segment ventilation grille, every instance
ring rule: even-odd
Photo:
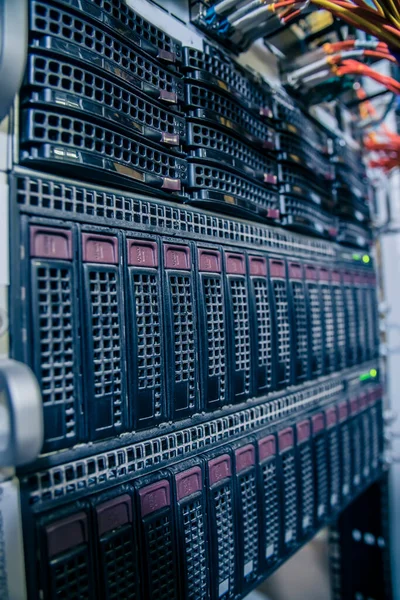
[[[195,371],[196,351],[193,294],[191,277],[182,274],[178,275],[171,274],[169,278],[171,295],[172,311],[173,335],[174,359],[175,366],[174,373],[175,384],[184,383],[188,385],[188,406],[194,409],[196,398],[196,380]]]
[[[180,115],[168,112],[111,81],[86,69],[67,62],[50,58],[46,56],[31,55],[28,60],[28,66],[26,84],[35,88],[46,88],[62,94],[53,97],[52,103],[61,106],[65,93],[90,101],[90,105],[81,102],[68,105],[72,109],[88,112],[101,119],[105,118],[110,119],[119,127],[132,129],[136,134],[147,134],[147,127],[160,134],[158,138],[164,133],[184,135],[185,121]],[[48,98],[41,96],[42,101],[48,103]],[[114,115],[114,111],[124,116]],[[36,100],[38,96],[31,97]],[[100,107],[95,109],[95,104]]]
[[[356,322],[355,301],[354,297],[353,288],[349,286],[344,286],[344,293],[346,306],[347,318],[347,328],[348,342],[347,346],[348,352],[348,364],[351,365],[355,364],[357,355],[357,326]]]
[[[241,516],[241,523],[243,539],[243,576],[246,580],[248,577],[253,578],[257,572],[258,562],[258,516],[257,505],[256,482],[255,472],[251,472],[239,477],[240,492],[242,509]]]
[[[120,284],[117,269],[110,267],[89,267],[86,273],[87,299],[89,312],[88,333],[87,337],[93,362],[91,369],[93,377],[91,390],[94,414],[91,420],[91,426],[98,435],[112,434],[111,427],[121,428],[124,420],[125,400],[121,382],[124,377],[123,367],[122,346],[121,307],[119,289]]]
[[[22,210],[59,217],[80,218],[99,221],[107,225],[113,223],[144,228],[150,227],[157,233],[171,235],[176,231],[182,236],[195,236],[197,240],[201,238],[207,241],[222,241],[259,248],[268,248],[293,255],[294,248],[297,256],[311,257],[314,261],[318,256],[335,259],[337,251],[332,245],[322,240],[314,238],[304,239],[289,232],[255,223],[245,222],[207,213],[193,208],[178,206],[170,206],[164,202],[135,198],[125,193],[101,190],[97,188],[74,184],[65,180],[19,175],[14,177],[16,201]]]
[[[345,423],[341,425],[341,452],[342,474],[342,494],[344,497],[348,497],[350,493],[351,489],[351,455],[352,451],[351,444],[351,438],[349,424]]]
[[[139,43],[135,40],[138,38],[141,45],[143,41],[153,46],[155,51],[160,50],[176,54],[180,58],[182,51],[180,42],[170,37],[162,30],[145,20],[131,9],[123,0],[91,0],[101,10],[112,18],[117,20],[125,26],[127,31],[124,37],[133,43]],[[60,0],[67,4],[73,4],[73,0]],[[102,23],[104,18],[100,15],[99,19]],[[89,16],[93,17],[93,11],[91,11]],[[131,34],[136,34],[137,38]]]
[[[83,600],[89,600],[92,596],[92,592],[89,575],[89,559],[86,547],[73,552],[62,555],[51,561],[49,566],[50,572],[50,597],[64,599],[75,598],[79,598]]]
[[[293,281],[291,284],[292,288],[293,304],[293,312],[295,328],[296,342],[296,378],[303,378],[307,376],[308,358],[308,325],[306,305],[306,301],[303,283],[299,281]]]
[[[357,359],[361,361],[366,359],[364,357],[367,346],[367,313],[365,303],[367,294],[366,290],[360,287],[355,288],[356,300],[357,332]]]
[[[264,528],[264,543],[265,557],[266,561],[271,562],[275,561],[278,557],[279,551],[279,543],[280,527],[279,523],[280,515],[279,510],[278,491],[276,467],[275,461],[271,461],[262,466],[263,491],[264,495],[264,517],[265,521]]]
[[[321,307],[320,300],[319,289],[317,285],[309,283],[307,286],[308,288],[310,315],[310,327],[311,331],[312,359],[311,369],[313,375],[318,375],[322,374],[323,356],[323,351],[324,345],[322,323]]]
[[[223,170],[209,167],[198,164],[190,164],[189,169],[190,176],[189,187],[196,189],[209,190],[212,192],[218,192],[227,197],[231,196],[235,196],[251,204],[261,207],[266,210],[277,207],[277,194],[262,186]]]
[[[104,578],[103,583],[107,600],[119,600],[124,597],[134,600],[138,598],[137,592],[138,582],[137,583],[138,573],[134,553],[135,544],[130,525],[125,531],[118,531],[108,536],[100,542],[100,551],[101,571]]]
[[[72,266],[65,263],[60,264],[55,261],[48,262],[41,260],[32,262],[31,268],[33,293],[32,298],[33,320],[35,348],[33,359],[35,372],[40,383],[44,408],[45,450],[48,445],[62,447],[73,445],[77,441],[79,413],[77,414],[80,391],[74,367],[78,361],[75,329],[77,325]]]
[[[328,475],[327,462],[325,438],[324,434],[317,436],[315,443],[315,454],[316,468],[317,490],[317,513],[318,519],[322,519],[326,515],[328,503]]]
[[[309,443],[305,443],[300,446],[299,451],[300,459],[301,493],[301,521],[303,534],[304,533],[313,526],[314,504],[314,479],[312,455],[311,448]]]
[[[335,306],[336,326],[336,342],[338,357],[337,366],[339,370],[346,366],[346,331],[345,310],[343,292],[342,288],[338,285],[334,285],[333,290]]]
[[[188,86],[188,104],[192,107],[216,113],[218,122],[226,127],[231,128],[233,124],[239,127],[252,137],[260,141],[261,144],[268,142],[274,137],[271,129],[264,123],[248,112],[235,102],[229,99],[230,98],[208,88],[197,86],[192,84]]]
[[[283,490],[284,498],[283,504],[284,522],[284,529],[283,536],[285,545],[290,545],[296,542],[297,536],[297,488],[296,481],[295,458],[293,451],[288,451],[283,454],[282,459]]]
[[[230,485],[221,486],[216,490],[212,492],[215,511],[215,535],[217,544],[218,564],[218,588],[220,591],[224,589],[230,590],[234,589],[234,585],[236,573],[235,571],[236,557],[235,540],[233,524],[235,516],[232,497],[232,491]],[[230,593],[226,595],[220,593],[220,596],[231,597]]]
[[[150,589],[150,596],[162,600],[169,600],[175,597],[176,593],[175,570],[176,559],[173,550],[173,532],[171,523],[171,519],[169,515],[164,515],[149,521],[144,521],[144,530],[146,554],[146,562],[148,570],[148,579],[147,583]]]
[[[271,328],[272,324],[267,280],[259,278],[253,277],[252,280],[256,311],[257,341],[257,349],[256,358],[259,369],[263,369],[264,377],[264,387],[270,388],[272,384],[272,345]]]
[[[370,425],[370,420],[368,412],[364,410],[361,416],[361,423],[363,442],[362,444],[363,448],[363,470],[362,472],[364,479],[368,479],[370,474],[372,454],[372,445]]]
[[[336,428],[328,432],[329,471],[330,501],[330,506],[333,508],[337,507],[340,499],[340,474],[341,470],[339,448],[339,438],[337,429]]]
[[[372,459],[371,464],[374,471],[378,468],[380,457],[380,409],[380,403],[378,406],[374,406],[370,409],[371,429],[371,435],[372,439],[371,448]]]
[[[68,11],[39,2],[31,2],[31,31],[38,36],[50,36],[59,38],[67,42],[72,42],[91,52],[93,57],[85,54],[79,53],[80,58],[91,63],[99,64],[96,55],[101,57],[101,65],[105,59],[114,64],[111,70],[107,64],[103,67],[118,77],[129,81],[130,85],[139,85],[141,89],[149,87],[154,89],[154,97],[159,97],[159,89],[178,95],[181,101],[183,97],[183,85],[180,79],[144,57],[135,50],[120,42],[97,27]],[[77,49],[65,48],[63,52],[75,55]]]
[[[232,136],[216,129],[210,126],[202,125],[195,123],[188,123],[188,145],[196,150],[199,148],[203,148],[228,155],[227,160],[233,166],[237,166],[237,160],[243,165],[243,169],[246,167],[262,177],[265,174],[277,176],[277,168],[276,161],[266,154],[261,154],[246,144]]]
[[[207,564],[205,544],[205,533],[203,507],[199,500],[194,500],[191,502],[182,506],[183,537],[185,549],[186,569],[184,576],[186,580],[187,592],[187,598],[207,598],[208,591],[207,578]]]
[[[95,125],[85,120],[38,110],[30,110],[22,112],[26,128],[26,132],[22,139],[24,147],[41,144],[55,144],[72,148],[71,152],[59,150],[54,152],[54,159],[59,158],[80,167],[79,157],[81,152],[95,153],[106,159],[127,165],[127,169],[117,167],[114,162],[105,164],[106,169],[129,177],[133,183],[136,179],[140,182],[144,181],[142,176],[133,169],[164,178],[180,179],[181,174],[185,175],[185,164],[183,160],[151,148],[130,138],[113,132],[100,126]],[[35,151],[30,149],[30,156],[35,158]],[[22,161],[28,158],[22,150]]]
[[[351,454],[352,460],[352,481],[354,488],[358,487],[361,483],[362,465],[362,453],[361,430],[360,423],[358,417],[353,418],[351,436],[352,450]]]
[[[185,48],[185,65],[187,69],[192,69],[204,71],[222,81],[234,92],[239,95],[248,103],[257,107],[263,107],[266,102],[266,94],[261,88],[251,81],[248,74],[240,71],[232,60],[224,54],[215,48],[207,45],[207,52],[202,52],[193,48]]]
[[[206,319],[207,325],[206,329],[207,343],[207,373],[209,378],[217,378],[219,382],[219,400],[224,401],[226,392],[226,327],[224,313],[224,302],[222,290],[222,281],[220,277],[210,276],[206,276],[202,279],[203,287],[203,298],[206,310]]]
[[[244,279],[230,278],[229,282],[232,302],[233,331],[233,335],[235,358],[235,372],[244,374],[244,382],[243,393],[247,395],[250,391],[251,369],[251,361],[250,357],[251,351],[251,342],[249,326],[249,312],[247,288]]]
[[[376,328],[379,324],[379,319],[375,320],[375,308],[376,304],[375,289],[368,288],[364,290],[366,333],[366,360],[372,360],[375,356],[375,343],[376,345],[375,334]]]
[[[291,346],[288,303],[286,282],[278,279],[272,280],[275,303],[275,314],[276,324],[277,342],[278,346],[277,350],[278,356],[278,382],[282,384],[286,384],[290,381],[291,375]]]
[[[321,299],[323,308],[323,312],[325,340],[325,360],[326,372],[332,372],[335,368],[336,349],[335,342],[336,337],[334,311],[333,307],[332,290],[330,286],[326,285],[321,285]]]

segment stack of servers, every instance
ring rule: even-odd
[[[312,234],[334,239],[337,233],[337,220],[334,214],[334,206],[333,183],[335,176],[334,169],[329,158],[330,140],[325,131],[315,122],[308,117],[294,104],[292,99],[280,92],[276,97],[275,112],[279,163],[280,203],[283,224],[307,234]]]
[[[187,112],[188,187],[191,193],[191,202],[212,208],[264,219],[279,220],[276,158],[273,154],[276,146],[275,133],[271,126],[272,110],[271,94],[268,88],[224,53],[211,45],[205,44],[203,52],[189,47],[184,49],[183,58]]]
[[[338,138],[335,142],[335,151],[333,159],[336,164],[336,180],[335,184],[336,204],[336,211],[339,218],[339,224],[338,241],[344,244],[364,248],[368,248],[372,240],[370,226],[369,189],[366,171],[361,152],[351,147],[342,139]]]
[[[164,196],[182,196],[187,175],[187,169],[182,148],[186,132],[182,108],[184,93],[183,81],[176,68],[182,57],[182,47],[180,43],[146,21],[120,0],[89,2],[85,1],[59,0],[54,2],[30,1],[29,50],[27,72],[21,92],[21,116],[20,161],[23,165],[60,172],[76,178],[83,177],[107,184],[111,183]]]

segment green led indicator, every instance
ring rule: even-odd
[[[377,370],[375,369],[371,369],[369,373],[369,375],[373,378],[375,378],[377,375]]]
[[[363,255],[362,259],[363,263],[368,264],[370,261],[371,260],[369,255]]]
[[[369,373],[366,373],[361,375],[360,374],[359,379],[361,382],[369,380],[371,377]]]
[[[361,259],[361,255],[357,253],[353,253],[352,256],[353,260],[358,261]]]

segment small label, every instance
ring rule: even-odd
[[[287,544],[291,542],[293,538],[293,533],[292,529],[290,529],[285,531],[285,543]]]
[[[265,556],[267,559],[272,557],[273,556],[275,551],[274,544],[272,543],[267,546]]]
[[[270,275],[271,277],[280,278],[285,278],[285,265],[283,261],[271,259],[270,262]]]
[[[268,208],[267,213],[267,217],[268,219],[279,220],[280,218],[280,210],[276,208]]]
[[[162,132],[162,137],[161,139],[164,144],[172,146],[179,146],[180,142],[180,138],[178,134],[171,134],[166,132]]]
[[[269,173],[264,173],[264,178],[263,176],[264,183],[274,185],[278,184],[277,183],[277,176]]]
[[[310,523],[310,519],[309,515],[305,515],[302,521],[303,530],[309,527]]]
[[[244,566],[244,568],[243,573],[244,571],[244,576],[247,576],[253,572],[254,566],[254,562],[253,560],[249,560]]]
[[[171,63],[175,63],[176,59],[176,54],[173,52],[168,51],[164,49],[159,49],[158,52],[157,58],[158,58],[162,61]]]
[[[261,116],[269,118],[273,118],[271,117],[273,116],[271,108],[267,106],[261,106],[259,110],[260,117]]]
[[[118,242],[116,237],[107,236],[88,233],[82,233],[83,259],[84,262],[112,264],[118,264]]]
[[[208,464],[209,473],[210,485],[213,485],[218,482],[225,479],[231,477],[231,459],[229,455],[226,454],[209,461]]]
[[[72,260],[72,232],[68,230],[35,226],[30,226],[30,253],[31,257],[70,260]]]
[[[178,474],[175,477],[177,496],[178,501],[179,501],[198,492],[202,489],[202,473],[200,467],[193,467],[193,468]]]
[[[163,182],[161,187],[163,190],[174,191],[180,191],[182,186],[181,184],[181,180],[176,178],[163,178]]]
[[[250,256],[249,260],[250,264],[250,274],[254,276],[259,276],[266,277],[267,273],[267,263],[265,258],[257,256]]]
[[[254,445],[250,444],[235,451],[236,463],[236,472],[239,473],[247,468],[252,467],[255,463],[255,450]]]
[[[174,92],[170,92],[166,90],[159,90],[160,93],[159,98],[163,101],[172,104],[177,104],[177,94]]]
[[[226,253],[226,272],[229,274],[239,274],[244,275],[246,272],[245,259],[244,255],[231,253]]]
[[[154,268],[158,266],[158,260],[157,243],[155,242],[143,240],[136,240],[128,239],[127,242],[128,264],[131,266],[142,267],[150,267]]]
[[[219,597],[223,596],[225,594],[229,591],[229,578],[219,584]]]
[[[206,272],[221,273],[221,255],[219,251],[208,249],[198,249],[199,267],[200,272]]]
[[[170,505],[170,483],[166,480],[162,480],[153,484],[146,486],[139,490],[141,513],[142,517],[160,510]]]
[[[169,244],[164,244],[164,250],[165,266],[167,269],[182,270],[191,270],[191,263],[190,248],[186,246],[182,246]]]

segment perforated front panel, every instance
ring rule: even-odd
[[[243,546],[243,564],[241,565],[242,575],[243,579],[253,579],[256,575],[258,564],[258,516],[255,469],[240,476],[239,477],[241,512],[239,528],[240,527]]]
[[[325,366],[326,372],[331,372],[335,370],[336,356],[336,347],[335,342],[336,338],[335,323],[335,317],[333,305],[332,290],[330,286],[326,285],[321,285],[321,298],[323,310],[323,318],[325,338]]]
[[[308,356],[309,352],[308,345],[308,323],[307,316],[306,301],[303,283],[299,281],[291,281],[293,304],[293,314],[295,327],[296,349],[296,377],[302,379],[307,376],[308,364]]]
[[[102,577],[101,585],[104,592],[104,597],[108,600],[121,600],[121,598],[128,598],[134,600],[138,599],[138,584],[139,574],[135,560],[136,543],[133,537],[131,524],[130,525],[105,536],[100,540],[100,563],[101,565],[99,573]]]
[[[212,525],[211,536],[215,532],[217,547],[218,564],[217,566],[218,578],[217,586],[219,598],[230,598],[234,596],[234,591],[236,576],[235,568],[236,552],[234,529],[233,525],[235,517],[233,506],[232,487],[228,484],[219,486],[217,489],[211,491],[215,514],[215,524]]]
[[[297,538],[297,494],[296,475],[294,451],[290,450],[284,453],[282,457],[283,497],[283,520],[284,524],[283,539],[285,545],[290,545],[296,542]]]
[[[346,365],[346,332],[345,307],[342,286],[334,285],[333,290],[335,307],[336,325],[335,329],[336,333],[337,363],[337,368],[344,368]]]
[[[300,467],[301,504],[301,523],[303,535],[313,526],[314,504],[314,478],[312,454],[310,443],[304,443],[298,447]]]
[[[319,375],[322,373],[323,361],[323,349],[324,345],[323,330],[321,307],[319,290],[318,285],[312,283],[308,283],[310,318],[312,354],[311,370],[313,375]]]
[[[278,487],[276,461],[273,459],[262,465],[262,478],[263,490],[264,512],[264,530],[263,549],[265,558],[267,562],[272,562],[277,559],[279,552],[280,518],[279,510]]]
[[[32,260],[31,265],[32,291],[32,320],[34,341],[32,363],[41,388],[44,416],[44,426],[45,448],[65,447],[73,445],[78,439],[80,413],[79,415],[80,389],[77,374],[74,367],[79,361],[77,342],[77,314],[74,284],[74,274],[72,265],[65,262],[38,260]]]
[[[174,400],[174,411],[182,411],[195,408],[196,402],[196,364],[197,356],[195,332],[195,314],[193,284],[191,275],[171,273],[168,278],[170,298],[170,303],[172,315],[170,315],[172,331],[173,351],[173,368],[174,390],[179,392],[179,398],[172,391],[172,396]]]
[[[57,37],[68,42],[73,42],[91,52],[94,56],[100,55],[103,59],[107,59],[133,76],[129,81],[131,85],[136,85],[141,81],[158,88],[172,92],[178,91],[182,94],[181,84],[177,77],[150,61],[130,47],[120,42],[113,37],[94,25],[66,10],[47,5],[41,2],[31,2],[31,30],[39,36],[49,35]],[[91,62],[92,58],[82,54],[81,59]],[[126,80],[121,71],[118,75]]]
[[[365,360],[365,356],[367,348],[367,317],[368,317],[365,304],[366,294],[365,290],[361,287],[357,287],[355,291],[356,299],[356,308],[357,330],[357,346],[358,350],[357,355],[358,360],[361,361]]]
[[[356,319],[355,304],[353,290],[350,286],[345,286],[344,290],[346,307],[347,319],[347,336],[348,365],[354,365],[357,359],[357,328]]]
[[[206,327],[202,334],[206,336],[207,342],[205,350],[206,354],[207,368],[206,380],[207,392],[205,402],[211,402],[218,401],[224,404],[227,391],[226,337],[226,329],[224,305],[223,286],[222,277],[218,275],[204,275],[201,280],[202,284],[202,300],[205,305],[205,309]]]
[[[122,320],[119,273],[117,267],[87,265],[85,272],[86,298],[88,314],[86,344],[90,352],[91,361],[87,360],[87,367],[91,386],[88,390],[91,400],[89,424],[94,438],[109,435],[122,428],[126,421],[125,393],[123,388],[125,375],[121,343],[123,343],[123,329],[121,325]]]
[[[281,384],[286,384],[290,381],[291,375],[291,352],[290,335],[289,314],[287,292],[286,281],[278,279],[273,279],[272,282],[275,304],[275,315],[277,342],[278,364],[278,382]]]
[[[266,279],[253,277],[252,282],[255,304],[257,336],[257,347],[256,358],[258,369],[257,385],[259,389],[270,388],[272,383],[272,352],[273,354],[272,343],[271,329],[272,325],[268,287],[268,283]]]
[[[363,466],[362,470],[362,474],[365,480],[369,477],[371,469],[372,445],[370,423],[368,412],[364,410],[360,417],[361,421],[362,443],[362,455],[363,453],[362,462]]]
[[[337,429],[335,428],[328,432],[329,474],[330,500],[331,509],[337,507],[340,499],[340,481],[341,465],[339,449],[339,435]]]
[[[380,408],[378,404],[370,408],[371,432],[372,441],[371,444],[371,461],[372,469],[376,470],[379,464],[380,454],[380,430],[379,432],[380,424],[380,416],[379,418]]]
[[[89,576],[89,558],[87,548],[83,546],[62,555],[50,561],[49,566],[49,582],[50,592],[47,600],[57,599],[62,600],[69,600],[73,598],[78,598],[81,600],[89,600],[92,596],[92,591]]]
[[[342,497],[348,497],[350,493],[352,481],[352,465],[351,452],[352,454],[351,440],[350,427],[348,423],[341,424],[341,430],[340,434],[341,440],[341,462],[342,484]]]
[[[142,269],[135,270],[132,266],[130,270],[130,287],[129,291],[132,301],[131,306],[132,314],[130,314],[132,331],[132,353],[135,358],[135,364],[131,365],[129,371],[132,377],[132,396],[131,401],[134,413],[133,418],[136,426],[145,426],[153,418],[157,419],[163,416],[163,410],[162,347],[162,321],[159,277],[157,272],[147,272]]]
[[[376,343],[376,328],[378,327],[378,323],[376,319],[375,306],[377,301],[373,289],[364,288],[364,305],[366,329],[366,344],[365,359],[370,360],[375,357]]]
[[[207,565],[205,542],[204,509],[200,500],[195,499],[180,507],[183,530],[183,539],[185,559],[185,563],[184,584],[186,588],[186,593],[184,597],[193,600],[203,598],[208,598]]]
[[[325,439],[324,434],[320,434],[315,440],[315,460],[316,474],[317,496],[316,514],[318,519],[323,519],[327,511],[328,503],[328,480],[327,457]]]
[[[234,361],[235,372],[239,380],[236,394],[240,396],[248,395],[250,391],[251,373],[250,369],[251,365],[251,343],[249,317],[248,292],[245,278],[241,278],[231,277],[229,281],[233,327]]]
[[[362,470],[362,457],[361,424],[358,416],[353,419],[351,425],[351,443],[352,471],[352,482],[354,487],[359,486],[361,482]]]
[[[162,600],[170,600],[176,597],[176,579],[175,570],[176,558],[173,548],[173,532],[170,514],[163,514],[143,520],[143,525],[146,560],[144,562],[145,570],[147,575],[146,584],[149,590],[149,598],[156,598]]]

